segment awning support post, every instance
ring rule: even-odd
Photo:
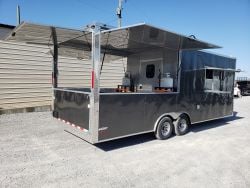
[[[100,26],[96,25],[92,25],[88,27],[90,28],[89,29],[92,33],[92,63],[91,82],[91,87],[90,106],[90,131],[92,135],[92,142],[95,143],[98,141],[99,123],[99,100],[100,86],[99,88],[100,80],[100,67],[101,47],[101,37]]]
[[[57,36],[55,27],[51,27],[51,35],[53,43],[53,60],[52,75],[52,86],[53,88],[57,88],[58,82],[57,75],[58,77],[58,49]]]
[[[58,70],[58,49],[57,36],[55,27],[51,27],[51,36],[53,44],[53,53],[52,76],[52,89],[57,88],[58,84],[58,78],[57,80]],[[55,96],[55,90],[52,90],[52,104],[51,104],[53,116],[56,117],[58,116],[58,113],[57,115],[55,111],[54,113],[54,108],[55,102],[54,104]]]

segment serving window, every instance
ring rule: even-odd
[[[231,92],[233,88],[233,86],[229,83],[233,83],[234,76],[234,72],[233,71],[214,69],[206,69],[205,72],[205,83],[204,90],[209,91],[222,91]]]

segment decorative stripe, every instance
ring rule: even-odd
[[[71,125],[71,126],[80,130],[84,132],[88,132],[88,130],[74,124],[64,120],[60,118],[56,118],[59,120],[67,124],[67,125]]]

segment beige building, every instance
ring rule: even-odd
[[[7,35],[11,34],[13,26],[8,26],[1,24],[0,27],[0,103],[0,114],[6,113],[42,110],[46,110],[50,109],[52,98],[51,82],[52,66],[52,57],[49,52],[50,48],[47,46],[41,46],[22,43],[11,42],[7,42],[3,40]],[[83,87],[90,86],[91,70],[91,62],[87,60],[80,60],[75,58],[65,57],[59,57],[59,61],[58,65],[59,69],[59,73],[58,86],[69,87]],[[110,87],[114,87],[120,83],[124,74],[124,67],[122,59],[117,61],[109,62],[109,67],[103,66],[102,75],[101,86]]]

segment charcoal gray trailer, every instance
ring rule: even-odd
[[[32,43],[45,44],[49,42],[52,47],[53,61],[53,116],[68,124],[67,130],[93,144],[106,141],[143,133],[154,132],[158,139],[168,139],[172,134],[181,135],[186,133],[190,124],[231,116],[233,112],[233,90],[236,59],[210,53],[200,50],[218,48],[218,46],[198,40],[193,37],[188,37],[145,24],[134,25],[126,27],[111,29],[104,25],[96,24],[90,25],[83,31],[72,30],[47,26],[24,23],[15,29],[9,40],[31,41]],[[90,62],[91,68],[89,74],[89,87],[59,87],[60,63],[57,56],[61,55],[80,55],[84,62]],[[108,70],[111,61],[118,61],[124,65],[124,77],[116,78],[117,70],[113,70],[112,74],[104,75],[103,71],[104,67]],[[106,79],[107,84],[101,84]],[[25,37],[22,32],[28,33]],[[103,79],[102,76],[111,77]]]

